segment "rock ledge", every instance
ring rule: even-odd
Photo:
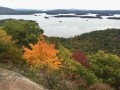
[[[31,81],[27,78],[23,76],[22,75],[15,72],[9,70],[3,69],[0,68],[0,90],[48,90],[46,89],[41,85],[36,84],[36,83]]]

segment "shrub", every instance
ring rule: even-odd
[[[62,65],[64,66],[63,69],[65,73],[69,75],[69,74],[73,72],[78,75],[81,76],[79,77],[87,81],[86,82],[86,83],[88,86],[96,82],[103,82],[101,80],[97,80],[99,79],[93,74],[95,73],[93,73],[84,67],[78,62],[74,60],[70,59],[71,54],[70,51],[63,46],[61,45],[59,45],[59,51],[58,56],[61,60],[62,58]]]
[[[45,68],[44,68],[40,70],[40,74],[38,75],[39,77],[38,76],[39,80],[39,83],[41,83],[46,87],[50,89],[57,90],[62,90],[60,89],[65,90],[77,90],[86,88],[87,84],[86,85],[86,80],[82,79],[79,75],[73,72],[69,72],[69,74],[64,71],[63,69],[55,70],[51,70],[50,72],[46,72]]]
[[[88,90],[116,90],[114,88],[107,84],[102,84],[96,83],[91,86],[86,89]]]
[[[103,82],[106,83],[111,84],[113,86],[118,88],[120,84],[120,58],[116,55],[109,54],[105,54],[103,51],[99,51],[99,52],[93,55],[89,55],[88,58],[91,62],[91,69],[95,74],[97,77],[103,79]]]
[[[15,64],[16,65],[20,65],[24,63],[25,63],[25,61],[22,57],[22,49],[20,49],[14,46],[13,46],[11,47],[10,47],[6,53],[7,53],[8,56],[9,54],[9,62]]]

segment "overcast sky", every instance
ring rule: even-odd
[[[68,9],[72,8],[77,9],[90,9],[105,10],[120,10],[120,0],[0,0],[0,6],[8,7],[13,8],[19,8],[34,9],[65,9],[63,8]]]

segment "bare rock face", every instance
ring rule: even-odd
[[[0,68],[0,90],[47,90],[47,89],[43,88],[42,84],[41,86],[31,81],[27,78],[15,72],[3,69]]]

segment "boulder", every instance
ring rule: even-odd
[[[41,85],[39,85],[25,77],[20,74],[17,73],[12,71],[0,68],[0,90],[48,90],[46,89]]]

